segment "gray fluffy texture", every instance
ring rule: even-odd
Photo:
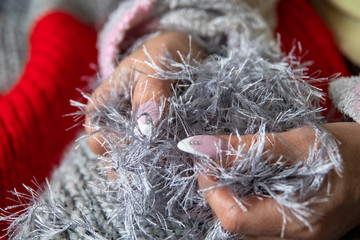
[[[98,96],[98,101],[102,103],[90,112],[81,103],[73,103],[81,109],[80,114],[89,114],[92,124],[103,136],[107,144],[107,154],[100,158],[100,167],[81,157],[74,155],[74,159],[66,164],[82,163],[68,173],[64,171],[53,180],[54,184],[61,182],[63,186],[57,187],[55,192],[49,188],[40,197],[33,193],[34,203],[24,211],[6,218],[12,221],[10,228],[13,239],[49,237],[76,236],[87,239],[221,239],[242,238],[225,232],[218,221],[213,218],[211,210],[197,184],[197,176],[205,171],[218,179],[217,186],[228,186],[240,207],[245,211],[252,207],[241,199],[249,195],[261,198],[273,197],[284,217],[283,230],[291,217],[296,217],[311,229],[307,218],[313,214],[320,214],[310,207],[312,203],[326,200],[327,194],[317,197],[320,188],[326,184],[331,188],[331,183],[324,180],[331,169],[341,173],[341,159],[335,139],[321,127],[323,120],[319,103],[322,99],[322,93],[309,84],[318,80],[306,76],[306,66],[292,56],[284,56],[279,52],[275,42],[270,40],[258,31],[253,31],[249,26],[257,25],[250,15],[245,15],[249,24],[243,24],[239,28],[243,34],[237,34],[230,45],[217,50],[207,58],[199,62],[192,60],[191,54],[182,57],[182,62],[175,62],[170,55],[162,59],[165,70],[156,66],[149,55],[146,63],[158,72],[153,76],[164,81],[177,81],[173,85],[173,91],[166,108],[163,100],[161,106],[163,117],[148,136],[142,135],[137,124],[137,111],[131,111],[131,97],[132,87],[122,86],[125,90],[122,94],[118,94],[116,84],[108,96]],[[200,134],[235,134],[241,139],[242,134],[254,134],[254,143],[247,151],[241,143],[238,150],[228,148],[227,155],[235,154],[237,158],[231,167],[215,163],[212,159],[194,156],[179,150],[176,145],[181,139]],[[310,147],[308,160],[302,160],[263,154],[266,133],[281,132],[301,126],[312,127],[317,138],[314,145]],[[76,181],[87,184],[74,190],[75,183],[71,178],[63,179],[70,175],[83,176]],[[115,78],[130,78],[135,82],[139,72],[132,72]],[[116,176],[111,180],[106,177],[107,171]]]
[[[359,124],[360,122],[360,110],[358,110],[357,103],[360,98],[356,91],[356,87],[360,82],[360,76],[354,76],[350,77],[343,77],[331,82],[329,88],[329,94],[334,104],[340,112],[350,117]]]
[[[120,87],[115,85],[108,96],[97,96],[101,104],[89,113],[84,105],[73,103],[83,110],[78,114],[89,114],[94,127],[101,132],[107,144],[107,154],[100,159],[106,169],[98,168],[104,180],[92,181],[79,192],[86,191],[92,183],[104,190],[78,205],[75,199],[73,207],[57,204],[57,196],[48,190],[45,195],[46,201],[39,199],[23,213],[15,216],[11,227],[15,232],[14,238],[20,238],[21,234],[34,237],[70,234],[75,231],[81,238],[96,239],[111,238],[118,239],[222,239],[241,238],[242,235],[232,235],[224,231],[218,221],[213,219],[212,213],[197,185],[197,176],[205,171],[218,179],[217,186],[228,186],[239,205],[245,211],[252,206],[242,200],[242,196],[270,197],[274,199],[284,217],[283,230],[291,217],[296,217],[311,229],[307,217],[313,214],[321,214],[311,208],[311,203],[326,201],[327,193],[317,198],[317,193],[324,184],[330,184],[324,180],[331,169],[341,173],[341,160],[336,141],[320,125],[323,120],[319,104],[323,94],[308,83],[316,80],[306,76],[306,67],[290,55],[286,56],[271,48],[261,39],[248,39],[245,34],[238,48],[226,48],[200,62],[193,61],[191,54],[182,57],[182,62],[171,61],[171,55],[161,58],[166,70],[155,65],[149,55],[146,63],[158,72],[153,76],[164,81],[176,81],[166,109],[162,100],[161,109],[165,114],[149,136],[142,135],[137,125],[137,111],[131,111],[131,97],[132,87],[122,86],[126,90],[121,95],[115,90]],[[237,134],[240,140],[242,134],[254,134],[254,144],[246,151],[240,143],[239,150],[229,148],[228,154],[236,154],[237,159],[231,167],[215,163],[212,159],[194,156],[177,150],[177,143],[184,138],[200,134]],[[311,126],[316,134],[316,141],[309,151],[309,157],[304,161],[278,156],[264,155],[265,133],[284,131],[301,126]],[[139,72],[124,73],[113,78],[126,77],[135,82]],[[100,207],[90,208],[86,205],[95,201],[103,203]],[[112,180],[106,178],[107,171],[116,175]],[[83,208],[92,209],[88,213]]]
[[[158,72],[153,76],[166,81],[178,80],[173,86],[173,94],[168,100],[167,110],[162,103],[161,108],[165,112],[164,117],[152,130],[152,134],[146,137],[140,133],[137,124],[137,111],[131,111],[131,87],[121,94],[114,90],[120,86],[115,86],[105,100],[98,95],[98,102],[104,102],[89,113],[83,104],[73,102],[83,110],[79,114],[88,113],[92,122],[107,142],[107,153],[98,164],[91,157],[73,154],[53,178],[53,186],[40,195],[30,190],[34,203],[24,211],[6,218],[11,221],[10,232],[13,239],[31,238],[74,239],[78,238],[93,239],[241,239],[242,235],[232,235],[223,230],[219,221],[215,220],[197,184],[197,176],[205,171],[218,179],[217,186],[228,186],[239,205],[245,211],[252,206],[241,200],[243,196],[270,197],[275,199],[284,218],[284,230],[288,220],[295,216],[310,228],[307,216],[320,213],[311,208],[312,203],[325,201],[328,195],[316,196],[322,185],[327,184],[330,191],[331,185],[324,180],[330,170],[341,172],[341,161],[336,142],[320,125],[323,121],[319,104],[322,94],[308,83],[314,80],[306,76],[304,66],[291,56],[284,56],[276,51],[252,45],[255,41],[247,41],[244,48],[223,50],[222,54],[212,55],[200,62],[192,61],[192,55],[184,56],[181,63],[171,61],[170,55],[164,58],[165,71],[154,64],[148,55],[148,63]],[[214,164],[214,160],[204,157],[197,157],[177,150],[177,143],[184,138],[199,134],[237,134],[240,139],[242,134],[255,134],[256,143],[246,151],[240,143],[239,150],[231,149],[226,154],[236,154],[238,160],[230,167],[220,164]],[[316,141],[309,151],[309,157],[304,161],[278,156],[265,157],[263,150],[266,133],[283,131],[302,126],[310,126],[316,132]],[[132,72],[122,76],[135,80],[140,73]],[[106,177],[107,172],[117,175],[112,180]]]
[[[110,211],[112,206],[107,205],[106,197],[103,193],[102,183],[107,177],[101,174],[103,171],[102,167],[91,152],[86,142],[81,141],[75,150],[69,151],[64,158],[63,164],[52,174],[51,181],[45,186],[40,186],[36,191],[26,186],[27,193],[14,191],[14,199],[17,204],[8,208],[4,211],[0,212],[0,220],[7,221],[11,223],[8,229],[7,237],[10,239],[37,239],[46,240],[51,239],[55,240],[62,239],[110,239],[121,236],[121,226],[115,225],[107,222],[106,210]],[[18,207],[21,210],[17,212]]]
[[[252,208],[247,203],[242,201],[242,196],[252,195],[261,198],[271,197],[277,202],[284,217],[284,230],[291,214],[311,228],[306,218],[313,214],[321,214],[311,209],[311,204],[326,200],[326,194],[321,197],[316,197],[329,171],[334,169],[341,173],[341,161],[336,142],[321,126],[322,120],[319,104],[322,94],[308,83],[315,80],[305,75],[306,68],[291,56],[283,56],[279,53],[257,44],[261,42],[244,40],[237,49],[224,49],[221,54],[211,56],[200,62],[192,61],[191,54],[182,57],[182,63],[172,61],[170,56],[163,58],[164,70],[155,65],[149,55],[146,63],[158,72],[153,77],[168,81],[177,80],[165,111],[164,100],[161,108],[165,117],[152,130],[152,134],[148,136],[141,135],[136,122],[138,116],[136,111],[131,112],[131,88],[120,95],[113,91],[109,99],[90,113],[93,126],[102,132],[108,147],[107,155],[101,158],[116,176],[113,180],[108,182],[109,195],[113,203],[118,205],[110,219],[124,222],[127,238],[132,239],[142,238],[161,239],[226,239],[235,237],[223,231],[218,222],[213,219],[211,211],[197,185],[197,178],[200,173],[206,171],[217,179],[218,186],[228,186],[242,209]],[[240,140],[242,134],[254,134],[254,143],[246,152],[241,144],[239,150],[231,149],[225,153],[237,155],[237,161],[230,167],[215,163],[212,159],[196,157],[178,150],[176,146],[181,139],[200,134],[237,134]],[[314,144],[309,150],[309,157],[304,161],[278,156],[265,156],[263,151],[267,133],[284,131],[301,126],[309,126],[314,129],[316,140]],[[136,75],[141,73],[126,76],[136,80]]]

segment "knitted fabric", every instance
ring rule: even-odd
[[[312,64],[309,67],[309,72],[312,73],[319,72],[319,77],[328,77],[336,73],[339,73],[344,76],[350,75],[343,58],[333,38],[331,33],[315,11],[306,1],[298,0],[292,1],[280,0],[277,10],[278,14],[278,21],[276,31],[280,33],[282,46],[284,51],[287,52],[294,50],[294,45],[298,42],[301,46],[296,51],[296,55],[299,55],[303,61],[311,61]],[[320,86],[325,92],[327,87]],[[301,13],[306,13],[307,13],[306,17]]]
[[[155,1],[153,0],[138,0],[136,1],[125,1],[120,4],[116,11],[112,14],[109,21],[104,28],[104,33],[100,35],[99,43],[98,46],[100,50],[99,57],[99,65],[102,78],[108,78],[115,69],[116,60],[119,54],[119,48],[120,44],[124,41],[125,36],[128,31],[133,28],[145,21],[149,20],[151,10]]]
[[[273,29],[275,24],[275,11],[273,11],[276,5],[277,0],[270,0],[265,3],[258,1],[250,1],[246,0],[238,1],[203,1],[183,0],[179,1],[167,0],[161,0],[157,1],[151,0],[138,0],[136,1],[124,1],[119,6],[111,15],[108,22],[101,33],[98,46],[99,50],[99,66],[102,79],[109,77],[113,71],[119,59],[120,54],[124,54],[122,45],[124,45],[125,38],[131,35],[136,35],[140,36],[155,30],[163,29],[161,30],[177,29],[198,35],[207,38],[221,38],[221,36],[225,36],[229,38],[228,44],[236,44],[237,40],[235,36],[231,36],[230,32],[237,33],[242,24],[235,15],[242,7],[241,2],[247,3],[251,6],[255,6],[271,26],[261,26],[261,30],[267,32],[271,35],[270,29]],[[214,11],[213,14],[208,14],[208,10]],[[155,24],[159,18],[160,20],[159,24]],[[215,44],[220,45],[217,41]]]
[[[42,0],[29,0],[28,16],[30,23],[40,15],[47,11],[51,11],[55,9],[59,9],[68,13],[75,17],[80,21],[86,24],[92,25],[99,29],[103,26],[108,16],[118,4],[122,0],[109,0],[105,1],[101,0],[94,0],[90,1],[84,0],[75,0],[77,1],[69,0],[54,0],[50,1]]]
[[[79,128],[74,128],[68,131],[64,131],[73,126],[73,120],[63,116],[75,110],[67,103],[71,99],[79,99],[79,94],[76,88],[82,88],[86,83],[82,76],[90,76],[94,74],[94,70],[90,68],[90,64],[96,62],[96,51],[95,47],[96,33],[93,28],[84,25],[66,13],[55,12],[45,16],[36,24],[30,37],[30,50],[27,62],[17,85],[0,98],[0,151],[0,206],[4,207],[10,204],[8,190],[19,187],[24,183],[30,185],[34,175],[40,182],[44,179],[61,158],[64,147],[73,139]]]
[[[346,77],[338,79],[330,84],[329,93],[333,101],[335,106],[344,114],[348,116],[360,124],[360,76],[354,76],[352,77]]]
[[[76,16],[84,21],[100,28],[104,22],[108,14],[120,0],[110,0],[105,2],[100,0],[89,1],[85,0],[70,1],[56,0],[52,1],[44,0],[1,0],[0,5],[0,26],[1,32],[0,39],[0,98],[1,106],[7,106],[0,110],[0,121],[6,119],[6,124],[2,122],[0,133],[2,148],[0,152],[0,208],[12,203],[10,190],[22,188],[21,183],[31,184],[32,179],[42,183],[62,157],[68,143],[74,140],[78,127],[68,131],[73,125],[73,121],[64,115],[75,111],[68,104],[70,99],[78,98],[79,94],[74,88],[79,88],[86,85],[88,79],[81,76],[94,74],[89,64],[96,63],[95,31],[91,28],[80,23],[76,20],[68,21],[47,20],[51,23],[41,30],[37,30],[36,34],[45,38],[46,30],[51,38],[43,39],[37,38],[38,45],[43,44],[43,48],[53,49],[47,53],[40,53],[37,46],[30,57],[28,51],[30,43],[28,38],[36,20],[53,9],[61,9],[69,11]],[[34,73],[37,66],[47,69],[53,68],[52,73],[38,69],[41,73],[34,79]],[[63,79],[61,71],[70,78]],[[70,60],[66,63],[60,60],[61,58]],[[25,71],[24,68],[25,61],[29,62]],[[46,59],[40,65],[40,58]],[[80,57],[74,56],[77,54],[81,55],[86,54]],[[47,96],[56,93],[57,96]],[[13,115],[20,113],[21,117]],[[73,26],[66,26],[69,22]],[[66,49],[71,51],[60,52]],[[25,89],[24,94],[19,93]],[[58,64],[58,70],[55,69]],[[68,30],[64,30],[65,26]]]
[[[234,6],[231,1],[219,2],[204,1],[199,9],[190,8],[195,4],[199,4],[198,1],[185,0],[181,1],[169,1],[168,5],[165,1],[158,1],[153,13],[148,13],[153,9],[154,2],[145,0],[135,2],[126,1],[120,5],[116,11],[111,15],[110,20],[105,26],[104,30],[100,34],[100,40],[98,45],[100,53],[99,57],[100,71],[103,79],[109,76],[111,71],[119,60],[119,54],[125,54],[119,51],[124,40],[128,36],[131,29],[137,28],[137,25],[145,26],[150,24],[152,18],[160,18],[160,29],[177,29],[212,39],[221,38],[222,35],[229,37],[228,44],[236,44],[237,39],[228,32],[222,32],[228,29],[234,29],[236,26],[241,27],[241,22],[235,23],[237,10]],[[338,73],[345,77],[349,75],[346,65],[329,30],[309,4],[297,0],[289,2],[281,0],[276,10],[279,17],[278,21],[275,20],[274,7],[277,1],[268,1],[264,4],[257,1],[244,1],[251,6],[259,6],[259,12],[272,27],[276,21],[276,32],[281,33],[282,50],[287,53],[291,52],[295,49],[293,45],[300,45],[295,54],[301,58],[303,62],[310,61],[313,63],[309,67],[309,72],[320,77],[326,78]],[[316,86],[324,91],[326,100],[324,105],[327,109],[323,115],[332,115],[331,118],[339,118],[339,115],[334,115],[330,99],[327,94],[328,82],[324,82]],[[269,30],[275,28],[266,26],[258,30],[268,32],[268,37],[271,38],[273,33]],[[217,14],[207,14],[205,9],[216,9]],[[136,18],[135,12],[145,11],[146,13]],[[305,19],[298,9],[302,12],[307,12],[308,16]],[[150,31],[154,26],[148,28],[150,29],[142,30],[143,34]],[[307,34],[303,33],[305,28]],[[220,15],[224,16],[219,18]]]
[[[106,177],[99,174],[103,169],[88,147],[86,142],[82,141],[79,145],[71,145],[71,149],[76,147],[77,151],[70,151],[65,155],[61,166],[54,171],[51,178],[51,187],[46,185],[39,188],[37,192],[29,189],[22,197],[26,196],[33,201],[34,205],[30,204],[28,209],[24,211],[29,211],[34,210],[39,213],[38,218],[33,220],[25,227],[18,232],[18,237],[15,235],[8,235],[10,239],[78,239],[118,239],[121,235],[121,230],[124,226],[117,222],[113,222],[109,223],[109,215],[116,205],[111,205],[104,194],[103,181],[110,181]],[[48,226],[42,229],[38,232],[29,233],[35,229],[33,224],[37,221]],[[58,234],[54,234],[54,229],[57,229]],[[51,218],[57,222],[55,225]]]
[[[116,206],[115,204],[102,204],[110,202],[96,186],[103,186],[101,181],[110,181],[106,177],[98,175],[98,171],[102,171],[101,167],[95,167],[94,156],[88,153],[89,149],[85,146],[81,145],[77,150],[69,154],[61,167],[54,175],[51,182],[53,186],[51,192],[44,193],[40,198],[36,197],[35,202],[43,203],[46,202],[50,204],[43,206],[43,211],[46,207],[59,206],[57,217],[63,221],[60,225],[68,230],[56,236],[60,239],[68,238],[75,239],[86,237],[90,239],[100,239],[119,238],[122,234],[119,229],[123,228],[120,222],[112,222],[108,224],[109,217]],[[336,62],[342,61],[335,57],[328,59],[322,59],[325,66],[324,69],[337,69]],[[304,4],[299,1],[293,7],[296,9]],[[289,36],[290,42],[289,46],[292,46],[292,42],[293,36]],[[330,50],[335,54],[332,56],[337,56],[335,51]],[[291,29],[295,26],[292,26],[284,31]],[[308,14],[314,14],[311,10]],[[305,44],[310,43],[309,41],[305,41]],[[300,36],[304,34],[303,30]],[[45,240],[50,237],[44,237]]]
[[[26,19],[23,9],[28,7],[29,1],[23,0],[13,1],[11,4],[10,1],[0,1],[0,29],[1,33],[0,40],[0,94],[2,94],[9,89],[17,78],[24,61],[24,57],[26,53],[25,49],[27,32],[23,26]]]
[[[96,0],[91,1],[83,0],[54,0],[50,1],[46,0],[2,0],[0,3],[0,27],[1,31],[0,52],[0,95],[8,90],[17,82],[27,55],[28,43],[28,38],[31,29],[35,21],[46,12],[51,11],[55,9],[69,12],[74,16],[87,24],[91,24],[100,30],[108,15],[118,4],[120,0],[106,0],[108,1]]]
[[[57,228],[67,230],[58,235],[59,239],[68,237],[73,239],[80,238],[99,239],[120,238],[123,234],[121,229],[125,229],[121,221],[111,221],[110,217],[124,202],[117,203],[112,200],[107,198],[109,195],[104,195],[94,186],[98,186],[102,187],[103,181],[107,187],[109,179],[97,173],[103,169],[97,168],[95,163],[91,160],[93,156],[85,153],[89,151],[86,146],[82,146],[77,150],[70,154],[62,166],[54,176],[52,180],[53,185],[52,190],[45,193],[40,197],[36,197],[35,202],[40,204],[38,205],[30,206],[30,210],[39,207],[40,220],[46,220],[48,216],[41,216],[42,213],[57,213],[57,215],[49,215],[51,219],[54,216],[59,220]],[[40,223],[53,227],[53,221],[43,221]],[[152,236],[164,239],[161,231]],[[50,236],[46,234],[54,231],[46,232],[46,228],[41,229],[45,233],[45,238]],[[34,227],[35,222],[30,222],[30,226]],[[29,231],[25,228],[19,230]],[[52,208],[57,205],[59,208]],[[73,175],[77,177],[69,177]],[[104,220],[109,221],[105,223]]]

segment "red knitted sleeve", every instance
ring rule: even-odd
[[[90,68],[90,64],[96,62],[97,55],[96,46],[96,33],[94,29],[81,23],[76,19],[68,14],[61,12],[52,12],[44,16],[35,24],[30,37],[30,50],[23,72],[16,85],[7,93],[0,97],[0,208],[16,204],[8,199],[11,195],[8,191],[15,188],[20,189],[22,184],[31,185],[31,180],[35,178],[41,183],[59,161],[65,146],[75,138],[78,128],[66,130],[74,125],[72,118],[63,116],[76,111],[69,104],[69,99],[79,99],[79,94],[75,88],[82,88],[86,83],[82,77],[93,75],[95,71]]]

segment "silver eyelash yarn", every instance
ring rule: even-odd
[[[167,69],[162,70],[152,63],[150,57],[147,63],[158,71],[155,76],[165,81],[178,80],[173,86],[173,94],[168,100],[168,106],[165,116],[153,130],[150,136],[140,135],[136,122],[136,111],[131,112],[131,88],[119,95],[115,90],[110,93],[108,100],[89,113],[93,124],[102,133],[107,143],[107,155],[100,158],[108,168],[99,171],[116,173],[116,177],[110,180],[103,176],[97,184],[102,186],[103,192],[96,195],[103,201],[104,209],[99,208],[98,212],[107,211],[107,224],[121,223],[122,228],[115,239],[223,239],[242,238],[225,232],[218,221],[213,219],[211,211],[198,188],[197,177],[205,169],[216,177],[219,185],[230,187],[244,211],[252,206],[241,200],[239,196],[252,195],[260,197],[271,197],[279,203],[279,209],[284,215],[284,229],[290,212],[310,228],[306,218],[312,214],[320,214],[311,209],[311,204],[318,201],[324,201],[326,196],[317,199],[316,195],[330,170],[341,172],[341,161],[336,142],[320,125],[323,120],[319,103],[323,95],[307,82],[314,81],[303,72],[307,69],[291,56],[282,56],[279,52],[253,46],[249,41],[245,48],[223,50],[222,54],[213,55],[200,62],[191,61],[191,56],[184,56],[181,63],[171,61],[169,57],[162,59]],[[82,213],[80,218],[56,203],[56,196],[48,190],[44,197],[34,197],[36,203],[23,214],[19,214],[13,224],[20,229],[36,224],[38,230],[32,231],[33,237],[59,234],[75,227],[84,229],[82,237],[89,239],[105,239],[89,219],[95,218]],[[178,150],[176,146],[181,139],[198,134],[237,134],[241,140],[242,134],[255,134],[257,141],[248,151],[231,151],[238,155],[239,161],[229,168],[219,165],[214,165],[211,159],[196,157]],[[311,126],[317,135],[313,148],[309,149],[309,158],[303,162],[293,159],[281,158],[275,162],[265,157],[262,151],[266,133],[283,131],[302,126]],[[85,106],[74,102],[85,113]],[[136,79],[135,74],[127,77]]]
[[[146,63],[158,72],[153,76],[164,81],[177,81],[173,85],[173,94],[167,101],[168,105],[165,111],[164,98],[160,109],[165,112],[164,117],[152,130],[152,135],[146,136],[140,134],[136,121],[137,111],[131,111],[131,88],[122,87],[126,89],[122,94],[116,93],[117,85],[105,100],[98,96],[98,101],[103,103],[88,113],[85,106],[74,102],[85,114],[89,114],[94,127],[101,132],[107,144],[107,154],[99,159],[108,167],[95,169],[102,172],[96,183],[103,189],[95,198],[100,198],[102,207],[96,208],[99,214],[105,211],[107,228],[96,226],[93,221],[97,216],[80,213],[81,219],[68,212],[67,207],[57,204],[56,199],[49,189],[45,195],[46,202],[36,195],[34,205],[23,214],[16,215],[11,229],[20,232],[28,226],[36,225],[32,237],[60,234],[78,228],[84,229],[81,236],[86,239],[106,239],[109,235],[113,239],[241,239],[242,235],[233,235],[224,231],[218,221],[214,219],[211,211],[198,187],[197,178],[205,169],[218,179],[219,186],[228,186],[244,211],[252,206],[242,201],[241,196],[252,195],[260,198],[271,197],[279,204],[279,210],[284,214],[283,231],[292,214],[310,228],[307,218],[312,214],[320,214],[310,207],[312,203],[326,200],[327,195],[320,197],[315,196],[324,184],[332,185],[324,180],[331,169],[341,173],[341,159],[335,139],[320,126],[324,122],[319,105],[323,94],[309,83],[317,81],[306,75],[306,67],[293,56],[284,56],[270,43],[261,38],[251,38],[244,34],[236,48],[224,48],[220,51],[199,62],[191,60],[191,54],[182,57],[182,62],[172,61],[170,55],[162,59],[165,70],[155,65],[149,55]],[[214,164],[213,160],[190,155],[177,149],[177,143],[184,138],[201,134],[236,134],[241,141],[241,135],[254,134],[256,141],[246,152],[240,144],[240,151],[231,150],[230,154],[237,154],[238,161],[230,167]],[[266,133],[281,132],[301,126],[310,126],[316,134],[316,141],[310,149],[308,158],[304,161],[282,157],[275,161],[263,153]],[[105,176],[108,171],[117,175],[111,180]],[[121,76],[136,80],[137,74]],[[110,232],[115,230],[119,232],[117,236]],[[81,212],[81,205],[74,208]],[[111,228],[114,224],[121,227]]]
[[[147,63],[158,71],[155,76],[165,81],[178,80],[173,86],[173,95],[169,98],[165,116],[154,128],[150,136],[140,135],[136,122],[136,111],[131,112],[131,88],[120,95],[114,89],[109,96],[108,100],[89,113],[93,124],[102,133],[107,143],[107,155],[100,158],[108,168],[104,172],[108,171],[116,173],[115,179],[101,181],[106,196],[103,200],[107,208],[107,223],[121,222],[122,229],[118,239],[223,239],[242,238],[225,232],[218,221],[213,219],[211,211],[198,188],[197,177],[205,169],[216,177],[219,185],[230,187],[244,211],[251,207],[238,196],[252,195],[260,197],[271,197],[279,203],[279,209],[284,215],[284,229],[290,212],[310,228],[306,218],[312,214],[320,214],[311,209],[311,203],[325,200],[326,196],[317,199],[316,195],[330,170],[341,172],[341,161],[336,142],[320,125],[323,121],[319,104],[323,95],[308,83],[315,80],[305,75],[306,66],[301,65],[293,56],[282,56],[279,52],[256,46],[250,40],[237,49],[224,49],[221,54],[210,56],[201,62],[191,61],[191,55],[184,56],[181,63],[171,61],[170,57],[162,58],[167,70],[162,70],[152,63],[151,57]],[[255,134],[256,142],[248,151],[232,151],[238,155],[239,161],[229,168],[219,165],[214,165],[211,159],[196,157],[178,150],[176,146],[179,141],[187,137],[201,134],[237,134],[241,140],[242,134]],[[317,135],[313,148],[309,149],[309,158],[304,162],[283,158],[275,162],[265,157],[262,151],[267,133],[284,131],[301,126],[311,126]],[[43,221],[36,222],[38,228],[43,230],[57,224],[62,227],[57,231],[67,231],[67,221],[84,228],[83,237],[90,239],[101,239],[101,235],[87,219],[86,214],[81,214],[85,219],[73,219],[71,213],[66,213],[66,207],[57,205],[55,200],[46,202],[46,210],[38,211],[41,200],[37,202],[28,212],[17,219],[14,224],[26,226],[35,216]],[[74,102],[85,113],[85,106]],[[36,230],[33,236],[41,235],[41,230]],[[138,73],[127,77],[136,79]],[[43,234],[56,233],[54,229]],[[69,220],[61,215],[70,216]]]
[[[271,197],[279,203],[279,209],[284,215],[284,230],[288,219],[288,211],[310,228],[307,218],[312,214],[321,214],[311,209],[311,204],[318,201],[324,201],[326,196],[319,198],[315,196],[324,182],[327,173],[333,169],[341,173],[341,161],[336,142],[320,125],[323,121],[319,104],[323,95],[308,83],[314,80],[305,75],[306,68],[290,56],[283,56],[277,52],[253,45],[249,41],[238,49],[225,49],[221,55],[213,55],[200,62],[191,62],[191,56],[184,57],[181,63],[171,61],[169,57],[162,59],[167,70],[163,70],[154,65],[150,57],[147,63],[157,71],[156,77],[165,81],[178,80],[173,86],[173,95],[168,100],[168,107],[164,118],[154,127],[150,136],[141,135],[136,124],[136,111],[131,113],[131,92],[115,97],[91,113],[93,125],[104,133],[108,148],[107,156],[102,158],[116,175],[115,179],[108,182],[108,195],[116,207],[112,213],[112,221],[123,221],[127,239],[227,239],[237,237],[223,231],[218,221],[214,220],[210,209],[204,200],[197,184],[197,176],[206,169],[218,179],[219,186],[227,186],[232,190],[240,205],[245,210],[252,207],[241,201],[241,196],[252,195],[260,197]],[[176,146],[181,139],[198,134],[237,134],[240,139],[242,134],[255,134],[257,141],[248,151],[231,151],[239,156],[236,164],[229,168],[219,165],[214,166],[213,160],[193,156],[178,150]],[[309,157],[304,162],[293,159],[282,158],[275,162],[265,157],[262,151],[264,146],[266,133],[283,131],[302,126],[311,126],[317,135],[313,148],[309,149]]]

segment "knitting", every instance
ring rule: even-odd
[[[243,196],[251,194],[258,197],[272,197],[278,202],[286,220],[288,210],[310,228],[312,227],[306,218],[311,211],[309,204],[323,200],[312,197],[322,185],[327,174],[331,169],[341,173],[341,162],[336,143],[329,134],[320,127],[322,120],[319,102],[322,97],[321,93],[306,82],[305,67],[292,56],[283,56],[273,44],[260,35],[242,34],[237,48],[223,48],[221,55],[213,55],[200,62],[192,62],[190,56],[182,56],[183,61],[179,63],[171,60],[170,56],[161,60],[166,67],[163,71],[153,63],[149,55],[147,64],[157,71],[153,77],[166,81],[177,80],[178,84],[174,85],[172,96],[168,99],[169,105],[164,118],[151,131],[151,135],[142,135],[137,126],[136,110],[130,114],[131,87],[122,95],[110,93],[110,99],[90,113],[92,123],[95,128],[104,133],[108,148],[107,154],[100,158],[106,166],[112,166],[107,171],[115,172],[115,179],[100,180],[106,190],[105,204],[114,206],[106,215],[112,224],[117,224],[123,237],[131,239],[142,238],[163,239],[169,237],[191,239],[226,239],[234,237],[223,231],[218,222],[213,219],[211,212],[198,189],[196,178],[203,171],[210,171],[219,181],[220,186],[230,186],[235,196]],[[182,138],[204,133],[210,134],[230,133],[239,134],[257,134],[258,142],[246,152],[237,152],[239,161],[230,169],[220,165],[214,166],[209,158],[204,157],[196,164],[197,159],[178,150],[176,145]],[[317,141],[310,151],[308,161],[295,163],[293,159],[280,159],[274,164],[262,154],[265,133],[285,131],[298,126],[312,126],[317,133]],[[12,227],[16,228],[20,219],[38,219],[27,224],[22,229],[30,229],[31,236],[51,234],[56,229],[63,231],[67,228],[76,229],[81,225],[88,231],[87,238],[96,238],[99,234],[88,220],[80,224],[78,220],[61,217],[64,213],[52,199],[44,204],[36,204],[21,218],[16,218]],[[239,203],[244,209],[251,208],[238,197]],[[73,103],[86,113],[85,105]],[[289,179],[286,187],[282,184],[285,179]],[[106,167],[101,174],[106,176]],[[136,79],[136,75],[141,73],[131,75]]]
[[[281,54],[274,42],[268,42],[261,38],[246,36],[240,39],[239,49],[223,47],[219,53],[199,62],[192,62],[189,56],[184,56],[181,63],[174,62],[170,56],[162,59],[167,68],[163,70],[154,65],[150,56],[147,63],[158,72],[153,76],[164,81],[177,80],[166,110],[162,104],[159,111],[165,111],[165,117],[152,127],[150,135],[143,134],[137,124],[137,110],[131,112],[131,86],[122,96],[112,91],[111,98],[89,114],[84,104],[73,102],[81,110],[80,115],[90,114],[93,123],[103,134],[108,144],[108,154],[97,160],[82,142],[75,151],[69,153],[62,165],[54,174],[49,185],[39,193],[29,189],[29,196],[17,193],[19,197],[31,198],[34,203],[26,205],[26,210],[3,218],[12,222],[8,234],[13,238],[29,238],[58,239],[71,238],[101,239],[120,238],[130,239],[141,238],[162,239],[166,238],[205,239],[226,239],[237,237],[223,231],[219,222],[213,219],[211,211],[198,188],[196,179],[199,174],[208,170],[232,190],[244,209],[252,207],[241,201],[241,196],[252,194],[259,197],[274,197],[286,219],[288,209],[310,229],[312,225],[307,222],[307,216],[312,212],[311,203],[323,200],[315,198],[314,194],[322,184],[332,184],[324,181],[327,172],[331,170],[341,171],[341,163],[335,141],[320,125],[324,121],[319,104],[322,99],[322,93],[305,81],[307,68],[294,56]],[[200,159],[179,150],[176,146],[181,139],[203,133],[211,134],[231,133],[240,135],[254,133],[259,143],[247,152],[238,152],[239,160],[235,166],[229,169],[221,165],[214,166],[212,160],[205,157]],[[316,131],[317,140],[306,163],[294,163],[293,159],[281,159],[274,164],[261,153],[265,132],[278,132],[308,124]],[[116,174],[114,180],[107,177],[108,171]],[[281,184],[284,179],[291,180],[286,188]],[[310,83],[323,80],[310,78]],[[299,192],[303,193],[299,198],[294,196]]]
[[[151,135],[146,137],[139,135],[136,123],[136,112],[129,116],[124,116],[118,109],[125,112],[130,94],[112,100],[92,114],[93,125],[105,134],[108,147],[107,157],[102,157],[103,161],[110,164],[117,177],[108,184],[114,201],[128,203],[117,208],[112,218],[120,216],[124,221],[128,238],[151,236],[155,239],[161,239],[165,235],[153,236],[161,232],[167,236],[173,236],[195,239],[217,239],[229,237],[218,226],[197,189],[196,179],[201,172],[208,171],[219,180],[219,186],[229,186],[234,192],[234,196],[244,196],[250,194],[260,197],[270,196],[277,200],[284,212],[288,209],[309,227],[306,217],[311,211],[309,205],[322,199],[311,198],[312,194],[318,191],[324,180],[327,172],[333,169],[341,173],[341,158],[338,152],[336,142],[315,123],[322,123],[321,110],[316,103],[322,98],[320,93],[303,80],[303,67],[291,58],[283,58],[275,52],[262,48],[263,42],[249,41],[245,37],[237,50],[225,50],[224,56],[213,56],[202,62],[189,65],[185,56],[182,65],[174,62],[168,66],[169,71],[162,71],[153,65],[158,70],[157,77],[167,80],[178,79],[179,83],[174,89],[173,96],[169,100],[168,111],[165,118],[151,131]],[[222,134],[226,133],[258,135],[258,143],[245,153],[237,152],[239,160],[238,164],[229,169],[203,157],[200,161],[176,150],[177,143],[180,139],[204,133],[209,134]],[[282,159],[275,164],[270,164],[270,159],[263,158],[262,151],[265,133],[282,131],[306,125],[311,126],[317,131],[317,142],[310,151],[308,161],[294,164],[294,159]],[[287,182],[287,187],[281,185],[285,179],[293,179]],[[238,202],[246,209],[246,203]],[[179,72],[171,70],[180,68]],[[304,194],[297,197],[297,193]]]
[[[73,127],[73,120],[63,116],[75,110],[66,102],[72,99],[79,99],[80,95],[75,88],[83,88],[86,82],[81,77],[94,75],[94,70],[90,68],[90,63],[96,62],[96,51],[95,47],[96,33],[92,28],[81,23],[68,14],[61,12],[55,12],[45,16],[37,24],[33,31],[30,42],[31,50],[26,65],[17,85],[0,98],[0,126],[0,171],[1,179],[0,198],[1,208],[13,203],[6,197],[9,189],[21,187],[24,183],[30,186],[33,175],[40,179],[44,179],[54,166],[59,163],[62,154],[62,150],[77,134],[79,128],[75,128],[69,131],[64,130]],[[21,178],[14,172],[8,171],[12,169],[21,169]],[[74,70],[73,66],[77,66]]]

